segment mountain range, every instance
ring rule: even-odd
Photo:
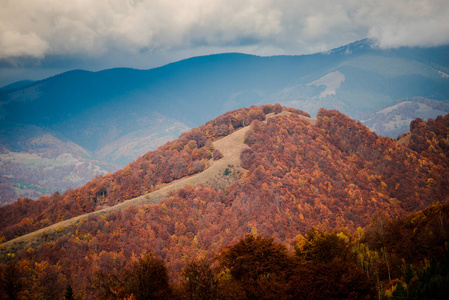
[[[28,196],[35,199],[41,195],[78,187],[94,177],[115,171],[147,152],[187,131],[204,123],[227,111],[256,104],[276,103],[303,110],[314,116],[321,107],[336,109],[360,121],[380,135],[394,137],[409,131],[408,124],[415,118],[434,118],[449,112],[449,47],[381,49],[375,47],[370,40],[363,40],[327,52],[308,55],[263,57],[234,53],[195,57],[150,70],[113,69],[96,72],[74,70],[35,82],[23,81],[0,88],[1,204],[9,203],[20,197]]]

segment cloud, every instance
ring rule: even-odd
[[[80,55],[92,57],[100,57],[114,53],[133,55],[145,52],[185,52],[194,53],[215,50],[222,52],[232,50],[264,55],[309,53],[324,50],[367,37],[375,39],[380,47],[439,45],[449,43],[449,24],[446,20],[449,13],[448,0],[338,0],[334,1],[316,0],[227,0],[95,0],[73,1],[47,0],[3,0],[0,12],[0,59],[29,56],[40,58],[51,55]]]
[[[449,43],[449,22],[447,21],[449,14],[449,3],[445,0],[428,0],[418,1],[400,0],[390,1],[384,0],[379,1],[381,5],[375,6],[371,12],[364,12],[364,17],[369,25],[369,37],[375,39],[381,47],[385,48],[405,46],[435,46]],[[381,20],[381,22],[376,22],[376,20]]]
[[[49,47],[47,42],[43,40],[33,32],[29,33],[22,33],[15,31],[7,31],[5,32],[0,32],[0,45],[4,45],[0,49],[0,57],[21,56],[28,56],[41,57],[47,51]]]

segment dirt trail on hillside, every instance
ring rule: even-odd
[[[139,205],[157,203],[162,199],[169,196],[170,192],[181,188],[188,184],[194,185],[205,184],[212,178],[222,174],[226,168],[230,167],[237,168],[240,166],[240,155],[242,151],[248,147],[244,142],[245,136],[249,129],[249,125],[223,138],[213,142],[214,148],[219,150],[223,154],[223,158],[213,162],[211,166],[202,172],[192,176],[175,181],[165,186],[158,190],[136,198],[128,200],[111,207],[78,216],[49,226],[6,242],[0,245],[0,253],[5,254],[9,252],[15,252],[16,249],[26,249],[45,242],[44,238],[47,234],[56,237],[64,235],[67,228],[75,226],[79,220],[95,215],[102,215],[112,211],[120,210],[132,205]]]
[[[170,192],[180,189],[188,184],[195,186],[201,184],[212,185],[214,178],[221,177],[221,181],[225,177],[229,185],[229,176],[222,176],[226,168],[235,170],[237,174],[234,174],[234,179],[238,178],[238,173],[242,169],[240,166],[240,155],[242,151],[248,147],[244,142],[245,136],[251,126],[246,126],[221,139],[213,142],[214,148],[218,150],[223,154],[223,158],[213,162],[211,166],[202,172],[195,175],[177,180],[167,185],[156,191],[123,202],[111,207],[106,208],[72,218],[49,226],[6,242],[0,245],[0,260],[8,253],[16,252],[19,249],[26,249],[31,248],[48,241],[44,238],[48,235],[53,240],[67,234],[67,229],[75,226],[79,220],[83,219],[96,215],[102,215],[112,211],[120,210],[132,205],[140,205],[157,203],[162,199],[170,195]],[[316,125],[316,120],[308,117],[298,116],[308,121],[311,125]],[[292,113],[284,111],[277,115],[288,115]],[[276,115],[272,113],[266,116],[267,119]]]

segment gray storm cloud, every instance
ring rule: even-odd
[[[372,38],[382,47],[438,45],[449,43],[449,5],[447,0],[342,0],[338,1],[318,0],[226,0],[95,0],[73,1],[47,0],[0,0],[0,58],[29,57],[43,57],[47,55],[80,55],[99,56],[116,51],[123,53],[136,53],[144,51],[172,51],[182,49],[208,48],[241,50],[261,55],[307,53],[323,50],[366,37]]]

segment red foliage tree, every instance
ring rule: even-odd
[[[213,159],[214,160],[218,160],[222,158],[223,156],[223,155],[220,151],[216,149],[216,151],[215,149],[212,155]]]

